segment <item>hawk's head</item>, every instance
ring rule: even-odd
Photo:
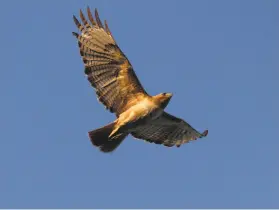
[[[163,108],[164,109],[168,104],[173,94],[171,93],[161,93],[153,97],[160,105],[162,109]]]

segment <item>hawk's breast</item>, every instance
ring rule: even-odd
[[[128,127],[136,127],[140,125],[144,125],[158,118],[162,115],[163,111],[163,109],[162,109],[152,102],[149,98],[145,98],[137,103],[137,104],[131,107],[126,111],[120,115],[118,121],[122,123],[120,124],[126,124],[130,126]]]
[[[154,102],[148,99],[147,97],[146,99],[141,101],[138,105],[139,106],[140,106],[142,110],[144,110],[142,118],[145,118],[145,120],[154,120],[161,116],[164,110],[159,107],[153,103]]]

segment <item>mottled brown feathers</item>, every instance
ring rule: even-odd
[[[198,138],[202,138],[208,135],[208,129],[202,133],[200,133],[187,123],[183,120],[173,116],[165,112],[158,119],[151,122],[143,126],[139,126],[136,130],[131,133],[135,138],[143,139],[149,142],[158,144],[162,144],[166,146],[171,147],[175,145],[178,147],[185,143],[187,143]]]
[[[97,10],[95,10],[95,21],[89,8],[87,8],[88,17],[91,23],[90,25],[81,10],[80,13],[80,18],[83,24],[80,23],[75,16],[73,17],[75,23],[81,34],[73,32],[73,35],[77,38],[80,51],[85,68],[85,73],[87,76],[88,80],[95,89],[100,102],[104,104],[106,108],[115,113],[117,116],[126,109],[127,105],[132,100],[133,101],[134,94],[148,95],[140,83],[128,59],[120,49],[113,38],[106,21],[104,27],[99,17]]]

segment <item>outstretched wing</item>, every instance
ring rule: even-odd
[[[165,112],[159,118],[143,126],[138,127],[135,131],[131,133],[135,138],[146,140],[146,141],[171,147],[175,145],[178,147],[185,143],[188,143],[189,141],[204,137],[208,134],[208,129],[202,133],[200,133],[190,126],[188,123],[181,119],[175,117]]]
[[[148,94],[146,92],[140,83],[128,59],[120,49],[114,39],[109,29],[106,20],[104,27],[99,17],[97,10],[95,10],[95,21],[92,15],[89,8],[87,8],[88,17],[91,23],[90,25],[80,10],[80,17],[83,24],[80,23],[74,15],[74,21],[81,33],[80,34],[73,32],[73,35],[77,38],[80,51],[85,67],[85,73],[90,83],[94,87],[99,100],[103,103],[106,108],[117,115],[121,113],[134,103],[138,100],[136,99]]]

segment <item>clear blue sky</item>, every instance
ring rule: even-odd
[[[103,1],[86,0],[82,1],[7,1],[1,1],[0,14],[1,30],[0,65],[1,72],[0,81],[1,104],[0,115],[1,137],[0,154],[0,207],[5,208],[225,208],[258,208],[279,207],[279,152],[279,115],[278,111],[279,103],[279,12],[279,1]],[[96,99],[96,95],[84,76],[83,66],[72,31],[77,31],[72,19],[73,14],[78,15],[79,9],[86,9],[87,5],[98,8],[102,20],[107,19],[112,32],[122,50],[126,53],[145,88],[152,95],[162,92],[173,92],[174,96],[168,106],[167,111],[184,119],[200,131],[209,129],[208,137],[183,146],[178,149],[151,144],[129,137],[113,154],[105,155],[92,146],[87,136],[88,131],[104,125],[115,119],[114,115],[108,112]]]

